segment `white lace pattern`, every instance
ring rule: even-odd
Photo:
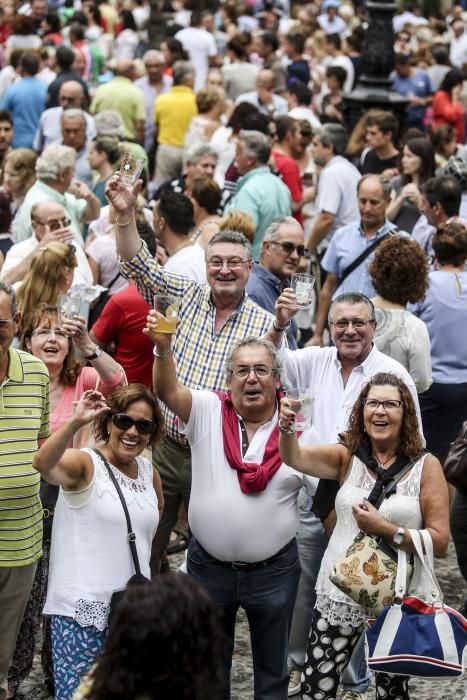
[[[75,620],[81,627],[93,626],[100,631],[104,631],[106,627],[110,608],[110,602],[96,601],[91,601],[83,599],[79,599],[76,604],[75,613]]]
[[[153,468],[151,463],[145,458],[141,457],[137,457],[138,475],[136,479],[132,479],[110,464],[112,472],[116,479],[124,494],[127,504],[134,503],[138,504],[140,508],[144,508],[143,501],[157,508],[156,499],[153,484]],[[100,456],[93,452],[94,460],[94,464],[98,464],[99,469],[96,469],[96,487],[97,495],[101,496],[104,491],[108,491],[116,501],[119,497],[114,485]]]
[[[337,522],[322,561],[316,584],[316,607],[329,623],[335,625],[350,625],[357,627],[369,617],[366,610],[357,604],[330,581],[329,573],[334,563],[352,542],[359,530],[357,523],[352,513],[352,506],[367,498],[374,485],[375,481],[359,458],[354,456],[348,477],[338,493],[335,506],[336,508]],[[403,479],[397,485],[396,493],[384,500],[379,510],[385,519],[401,527],[419,529],[423,526],[419,499],[421,474],[425,457],[423,456]]]

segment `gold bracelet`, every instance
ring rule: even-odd
[[[127,221],[123,222],[119,222],[118,218],[118,214],[115,219],[115,224],[119,227],[125,227],[132,221],[132,217],[130,216]]]

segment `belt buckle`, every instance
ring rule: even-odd
[[[248,565],[249,564],[247,562],[235,561],[232,562],[231,563],[231,567],[235,570],[244,570]]]

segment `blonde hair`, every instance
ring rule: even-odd
[[[233,230],[242,233],[251,242],[253,242],[256,229],[254,221],[250,215],[240,210],[232,210],[223,216],[219,223],[219,227],[220,231],[229,230]]]
[[[204,114],[208,112],[219,102],[224,99],[223,91],[217,89],[211,88],[203,88],[196,93],[196,101],[199,113]]]
[[[67,292],[68,284],[66,274],[68,269],[76,267],[77,263],[74,245],[58,242],[51,242],[40,248],[34,256],[29,269],[17,293],[18,308],[22,316],[21,326],[28,324],[28,315],[36,311],[42,304],[56,305],[59,295]]]
[[[20,176],[21,187],[25,194],[32,186],[36,180],[35,168],[38,155],[32,150],[28,148],[18,148],[6,154],[3,165],[4,170],[7,164],[12,168],[15,173]]]

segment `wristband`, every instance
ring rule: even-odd
[[[289,435],[295,435],[296,431],[294,426],[287,427],[283,426],[279,423],[279,431],[282,433]]]
[[[162,359],[172,354],[172,350],[170,349],[169,348],[166,352],[160,353],[158,353],[156,347],[154,350],[154,356],[160,359]]]
[[[273,329],[277,332],[285,332],[289,329],[291,325],[291,321],[290,321],[285,325],[287,326],[279,326],[276,322],[276,320],[274,320],[273,323]]]

